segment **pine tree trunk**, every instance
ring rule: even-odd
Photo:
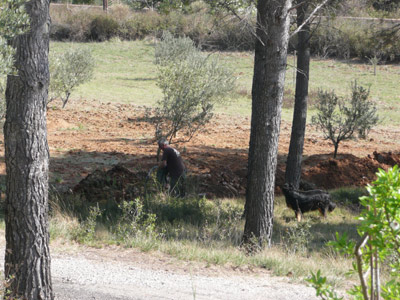
[[[44,299],[54,299],[51,282],[48,221],[48,173],[49,151],[47,141],[46,112],[49,78],[48,62],[50,17],[49,16],[49,1],[32,0],[25,5],[31,21],[29,32],[16,38],[12,43],[16,48],[15,64],[18,72],[18,76],[8,76],[6,95],[7,108],[4,128],[6,173],[6,237],[5,276],[10,282],[9,290],[12,297],[31,300]]]
[[[285,177],[285,182],[291,184],[298,189],[300,183],[302,167],[301,167],[306,126],[307,113],[308,91],[309,76],[310,54],[310,46],[309,42],[310,34],[310,25],[306,24],[298,34],[297,59],[296,87],[295,96],[295,103],[289,151],[287,159]],[[303,24],[306,18],[306,12],[309,4],[306,2],[297,9],[297,25],[299,26]]]
[[[243,239],[244,244],[253,244],[255,240],[260,246],[271,243],[273,224],[274,192],[278,145],[281,117],[281,110],[284,86],[288,42],[289,16],[288,10],[291,5],[291,0],[280,1],[270,0],[259,0],[257,6],[257,38],[255,48],[255,56],[252,92],[252,113],[248,168],[248,178],[246,196],[246,220]]]

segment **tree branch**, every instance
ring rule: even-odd
[[[366,281],[363,273],[362,264],[362,255],[361,248],[365,246],[368,241],[370,235],[366,234],[362,237],[362,238],[357,244],[355,250],[355,254],[357,262],[357,268],[359,276],[363,294],[365,300],[369,300],[368,293],[368,289]]]
[[[290,39],[291,38],[299,32],[309,21],[329,0],[324,0],[321,4],[317,6],[314,10],[302,24],[290,35]]]
[[[308,0],[304,0],[306,1],[303,1],[294,6],[293,6],[287,11],[289,12],[300,7],[306,3],[307,1],[308,3]]]

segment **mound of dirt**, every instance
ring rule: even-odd
[[[350,154],[344,155],[339,159],[331,159],[321,162],[305,171],[302,177],[306,180],[313,183],[318,187],[322,187],[326,189],[330,189],[348,186],[364,186],[376,179],[376,173],[379,168],[386,170],[390,167],[400,163],[400,153],[384,152],[379,153],[375,151],[373,156],[369,155],[363,158],[360,158]]]
[[[400,163],[400,153],[384,152],[376,152],[362,159],[351,154],[346,154],[337,159],[329,158],[321,161],[322,157],[318,155],[309,157],[304,162],[302,178],[303,183],[316,188],[331,189],[349,186],[365,186],[376,179],[376,173],[379,168],[386,170],[390,167]],[[221,157],[216,161],[201,159],[197,157],[186,161],[190,171],[190,182],[197,182],[196,192],[206,195],[210,198],[217,197],[231,197],[244,196],[246,189],[246,178],[247,170],[245,166],[246,158],[236,159],[236,163],[230,164]],[[83,195],[90,202],[114,199],[118,203],[123,199],[131,199],[143,195],[145,178],[147,174],[146,170],[132,172],[119,163],[107,171],[98,169],[79,182],[73,189],[74,193]],[[285,163],[281,162],[278,166],[276,176],[276,193],[281,194],[280,186],[284,184]],[[213,152],[214,157],[219,156]]]
[[[373,153],[374,159],[380,163],[380,164],[391,165],[389,166],[399,165],[400,167],[400,157],[399,153],[394,153],[390,152],[384,153],[386,152],[381,153],[374,151]]]
[[[103,200],[115,200],[117,203],[125,199],[132,199],[141,195],[143,188],[146,174],[144,172],[134,173],[130,171],[126,168],[120,165],[116,165],[107,171],[99,169],[90,174],[76,185],[73,190],[73,193],[83,195],[88,202],[100,202]]]

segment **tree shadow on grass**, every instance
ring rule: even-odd
[[[340,235],[346,234],[350,240],[358,241],[359,237],[357,230],[357,222],[339,222],[329,221],[330,218],[324,219],[314,214],[303,218],[302,223],[297,223],[294,216],[292,217],[282,216],[280,220],[275,220],[274,224],[273,241],[276,244],[284,244],[289,250],[293,249],[300,244],[304,245],[309,253],[314,253],[326,254],[328,242],[336,240],[336,232]]]

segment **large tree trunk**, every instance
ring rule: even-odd
[[[50,264],[48,218],[48,169],[49,153],[47,141],[46,116],[46,105],[48,93],[49,73],[48,67],[49,33],[50,20],[48,0],[32,0],[26,4],[26,10],[30,17],[30,31],[16,38],[12,43],[16,48],[16,68],[19,76],[8,76],[6,95],[7,110],[4,128],[6,171],[6,234],[5,277],[10,283],[9,289],[11,298],[16,297],[20,299],[53,299],[50,271]]]
[[[309,43],[310,35],[310,26],[308,22],[298,34],[297,57],[296,89],[295,94],[295,103],[289,151],[286,165],[285,182],[291,184],[298,189],[300,183],[302,167],[301,167],[305,134],[307,114],[308,90],[309,75],[310,55],[310,47]],[[297,25],[299,26],[303,24],[306,18],[306,14],[308,6],[308,2],[306,2],[297,9]]]
[[[244,244],[252,244],[256,242],[261,246],[266,243],[270,246],[273,226],[274,191],[281,116],[281,110],[284,86],[288,42],[289,18],[288,10],[291,5],[291,0],[280,1],[272,0],[259,0],[257,6],[257,38],[255,48],[255,56],[252,92],[252,112],[250,141],[248,165],[248,178],[246,196],[246,207],[245,211],[246,219],[243,240]]]

